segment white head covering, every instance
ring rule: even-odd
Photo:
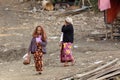
[[[73,21],[71,17],[68,17],[64,20],[67,22],[73,24]]]

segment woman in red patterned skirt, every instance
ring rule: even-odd
[[[38,72],[40,75],[42,70],[43,72],[43,61],[42,57],[43,59],[43,54],[47,53],[46,52],[47,39],[44,29],[43,30],[42,26],[37,26],[33,33],[33,37],[30,44],[29,49],[29,54],[31,52],[34,56],[35,67],[37,72]]]

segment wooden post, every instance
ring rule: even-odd
[[[113,23],[110,29],[111,29],[111,40],[113,40],[114,39],[113,34]]]
[[[82,0],[82,6],[85,6],[85,1],[87,1],[91,7],[92,5],[90,1],[91,0]]]

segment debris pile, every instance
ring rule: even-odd
[[[60,80],[120,80],[120,65],[118,60],[120,60],[116,58],[116,59],[109,62],[101,66],[99,66],[95,69],[91,70],[92,69],[89,69],[90,71],[82,73],[83,74],[76,74],[70,77],[66,77],[66,78]],[[97,65],[99,65],[98,63]]]

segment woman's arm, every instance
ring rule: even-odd
[[[61,33],[60,42],[64,41],[63,40],[63,32]]]
[[[47,41],[44,41],[40,42],[41,45],[45,47],[47,45]]]
[[[30,44],[29,43],[28,53],[30,53],[32,49],[32,45],[33,39],[32,37]]]

